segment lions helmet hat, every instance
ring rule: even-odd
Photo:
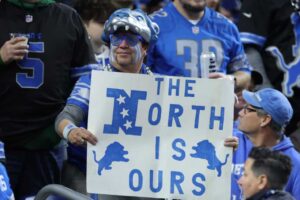
[[[102,39],[105,43],[109,43],[110,41],[110,35],[114,33],[119,30],[131,31],[132,32],[136,34],[141,36],[145,42],[149,44],[153,44],[157,39],[158,38],[159,28],[157,24],[151,21],[151,20],[143,11],[138,9],[134,10],[131,10],[127,8],[121,8],[123,9],[116,10],[109,18],[105,23],[104,26],[104,30],[102,34]]]

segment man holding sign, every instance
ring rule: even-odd
[[[112,14],[105,24],[104,28],[104,32],[102,36],[103,41],[110,47],[110,64],[106,66],[101,66],[103,71],[124,72],[131,73],[152,74],[148,67],[143,64],[143,60],[146,54],[149,45],[156,41],[159,30],[157,25],[150,20],[142,11],[137,10],[133,11],[128,9],[119,9]],[[86,127],[89,103],[89,92],[91,79],[91,75],[80,77],[69,98],[66,106],[57,118],[56,123],[56,132],[70,143],[69,150],[69,160],[71,165],[74,165],[80,169],[81,173],[86,173],[86,148],[81,146],[85,141],[95,145],[98,139],[90,132],[86,129],[78,126],[82,125]],[[85,186],[85,180],[82,180],[84,185],[74,185],[71,183],[67,186],[79,191],[79,187]]]
[[[105,24],[104,33],[102,37],[105,42],[110,45],[110,64],[103,67],[103,71],[124,72],[146,74],[152,74],[148,67],[143,64],[143,60],[146,54],[148,47],[157,39],[158,28],[156,24],[152,22],[145,14],[138,10],[132,11],[128,9],[121,9],[114,12]],[[81,145],[87,142],[95,145],[97,142],[97,138],[85,128],[79,128],[82,121],[86,123],[90,104],[90,96],[91,76],[84,76],[76,84],[64,110],[57,118],[56,122],[56,126],[58,134],[66,139],[72,144],[77,145]],[[127,152],[119,142],[113,142],[106,148],[105,156],[101,158],[94,151],[94,160],[99,164],[98,175],[105,175],[107,170],[111,169],[111,163],[114,161],[128,162],[126,156]],[[201,158],[200,151],[200,147],[214,148],[212,144],[208,141],[204,141],[196,146],[191,157],[196,158]],[[221,168],[226,162],[222,159],[217,166],[214,158],[211,167],[217,171],[216,176],[221,176],[222,171]],[[226,141],[226,145],[233,146],[237,146],[237,141],[231,138]],[[121,114],[123,118],[129,115],[128,111],[123,107],[122,112],[116,114]],[[116,100],[121,105],[125,104],[125,98],[120,97]],[[124,130],[135,125],[126,121]],[[161,78],[157,78],[157,88],[163,85]],[[118,197],[107,196],[103,199],[117,199]],[[80,165],[86,164],[84,156]],[[188,85],[196,82],[193,81],[186,81]],[[198,114],[200,111],[197,106],[196,110]],[[106,106],[104,98],[102,104]],[[81,151],[86,151],[83,146]],[[187,94],[190,89],[187,86]],[[108,125],[107,129],[113,127]],[[118,150],[118,157],[115,151]]]

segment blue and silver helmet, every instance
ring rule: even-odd
[[[116,10],[109,18],[105,23],[104,26],[104,30],[102,34],[102,40],[107,43],[109,43],[110,42],[109,35],[119,30],[130,31],[141,36],[146,43],[154,43],[157,39],[159,31],[159,28],[157,24],[151,21],[151,20],[143,11],[138,9],[134,10],[131,10],[127,8],[121,8],[123,9]]]

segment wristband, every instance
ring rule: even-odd
[[[75,125],[70,123],[71,124],[69,124],[66,126],[65,127],[63,130],[63,138],[67,140],[68,142],[68,136],[71,131],[72,130],[76,128],[79,128]]]

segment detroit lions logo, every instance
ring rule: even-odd
[[[272,46],[272,47],[267,48],[267,51],[270,51],[273,56],[276,57],[278,66],[284,73],[284,79],[282,83],[283,93],[287,96],[291,97],[294,93],[292,89],[295,85],[296,86],[300,87],[300,18],[299,14],[295,13],[293,13],[291,17],[292,24],[294,25],[294,31],[295,35],[296,43],[293,47],[293,55],[295,56],[295,60],[288,64],[285,61],[283,56],[277,47]]]
[[[161,8],[161,9],[158,10],[153,12],[153,13],[148,16],[153,20],[155,16],[162,17],[167,17],[168,15],[168,13]]]
[[[93,150],[94,160],[98,165],[98,175],[101,175],[102,170],[110,170],[112,169],[111,164],[114,162],[128,162],[129,160],[130,159],[123,157],[128,154],[128,151],[125,151],[123,146],[119,143],[117,142],[115,142],[109,145],[108,146],[105,152],[105,155],[98,161],[97,162],[96,156],[96,152],[94,151]]]
[[[198,141],[197,145],[192,147],[193,150],[195,150],[195,153],[191,154],[190,153],[191,157],[203,159],[207,160],[208,164],[207,168],[211,170],[217,170],[218,174],[217,175],[219,178],[222,174],[222,169],[221,171],[222,166],[226,164],[229,156],[229,154],[226,155],[226,158],[224,162],[223,163],[217,158],[215,148],[212,143],[211,144],[208,140],[204,140],[199,142]]]

